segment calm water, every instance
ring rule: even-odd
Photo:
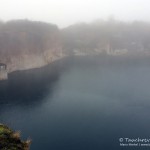
[[[11,127],[16,130],[21,130],[23,139],[31,137],[33,141],[31,146],[31,150],[107,150],[134,149],[133,147],[120,147],[119,138],[150,138],[150,67],[149,62],[126,61],[92,58],[71,58],[71,59],[39,69],[21,72],[18,72],[11,74],[8,81],[0,83],[0,122],[8,124]],[[150,147],[143,147],[142,149],[149,149]]]

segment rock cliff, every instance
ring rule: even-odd
[[[62,57],[62,49],[60,36],[60,32],[56,25],[51,24],[47,23],[39,22],[24,20],[15,20],[17,21],[12,21],[4,23],[2,21],[0,24],[0,63],[6,64],[7,68],[7,69],[4,74],[4,71],[0,73],[0,80],[2,79],[6,79],[7,77],[6,71],[9,73],[18,70],[24,70],[28,69],[37,68],[45,65]]]

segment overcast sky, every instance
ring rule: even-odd
[[[88,22],[101,18],[102,19],[106,19],[110,16],[113,15],[116,19],[123,20],[131,21],[134,20],[143,20],[150,21],[150,0],[0,0],[0,19],[4,21],[5,21],[13,19],[29,19],[33,20],[44,21],[56,24],[60,27],[65,27],[74,23],[81,22],[85,21]]]

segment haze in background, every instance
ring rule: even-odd
[[[43,21],[54,23],[58,25],[60,27],[65,27],[72,24],[83,21],[84,22],[89,22],[93,20],[101,18],[102,19],[106,19],[112,16],[119,20],[130,21],[135,20],[150,21],[150,16],[149,18],[150,10],[149,8],[150,2],[149,0],[0,0],[0,19],[4,21],[6,21],[14,19],[27,19]]]

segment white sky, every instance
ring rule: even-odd
[[[85,21],[88,22],[98,19],[106,19],[111,15],[115,16],[116,19],[128,21],[137,20],[143,20],[150,21],[150,0],[0,0],[0,19],[4,21],[5,21],[13,19],[28,19],[48,22],[56,24],[60,27],[64,27],[70,25],[74,23],[81,22]]]

